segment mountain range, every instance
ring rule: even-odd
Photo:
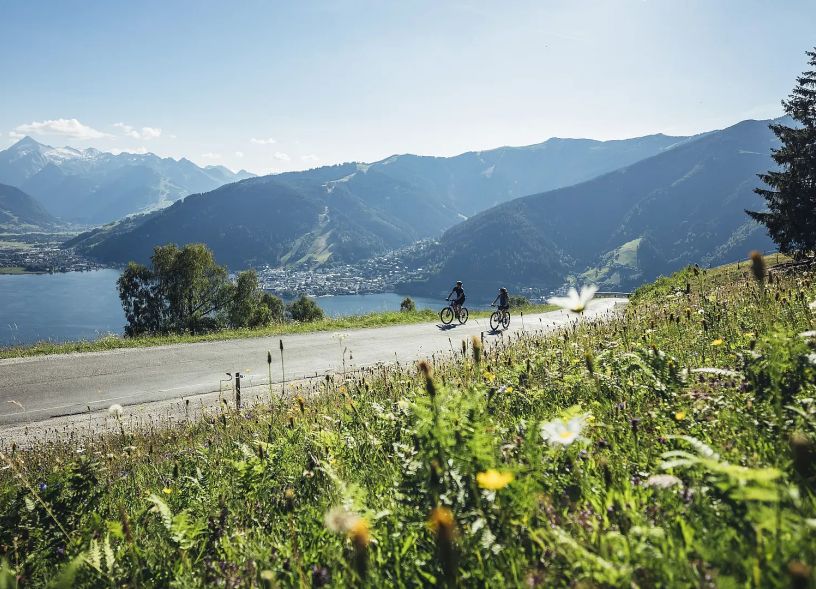
[[[253,176],[244,170],[235,173],[222,166],[209,166],[202,168],[186,159],[161,158],[153,154],[109,153],[90,148],[81,150],[70,147],[57,148],[42,144],[30,137],[25,137],[6,150],[0,151],[0,183],[14,186],[37,199],[50,214],[65,221],[87,224],[106,223],[133,214],[162,208],[189,194],[212,190],[222,185]]]
[[[694,138],[653,135],[625,140],[605,141],[554,138],[536,145],[471,152],[448,158],[399,154],[371,164],[351,163],[243,180],[204,194],[192,195],[159,212],[91,232],[69,243],[85,253],[103,262],[124,263],[130,260],[147,261],[155,244],[203,242],[212,247],[217,259],[235,269],[261,264],[314,266],[336,262],[355,262],[438,234],[486,208],[531,193],[571,185],[677,147]]]
[[[502,285],[514,290],[525,288],[554,289],[567,282],[596,283],[608,289],[628,289],[690,263],[714,264],[743,259],[751,249],[770,251],[774,247],[765,230],[749,219],[743,210],[762,210],[763,202],[752,190],[760,184],[756,174],[775,167],[769,153],[780,144],[765,121],[747,120],[720,131],[708,133],[664,152],[583,183],[514,200],[489,209],[450,229],[412,261],[415,266],[433,269],[427,281],[401,286],[409,292],[436,294],[449,292],[453,280],[464,280],[468,292],[480,295],[492,294]]]

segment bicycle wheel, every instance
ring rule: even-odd
[[[468,312],[467,308],[463,307],[460,310],[458,319],[460,324],[464,324],[467,322],[468,318]]]
[[[441,320],[443,324],[450,324],[454,317],[453,311],[450,307],[446,307],[441,310],[439,315]]]
[[[510,321],[510,314],[509,312],[505,312],[503,316],[502,321],[503,326],[505,329],[509,327]]]
[[[497,331],[499,327],[501,321],[499,311],[494,311],[490,317],[490,326],[492,331]]]

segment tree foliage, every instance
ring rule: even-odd
[[[292,319],[296,321],[305,322],[317,321],[323,318],[324,314],[322,310],[314,300],[302,294],[298,299],[288,305],[287,310]]]
[[[768,187],[754,190],[765,199],[768,210],[764,212],[746,211],[750,216],[765,225],[772,239],[778,244],[780,251],[800,256],[816,250],[816,49],[807,52],[810,69],[797,77],[797,84],[788,99],[782,103],[786,113],[798,123],[794,126],[773,123],[770,127],[783,144],[771,154],[780,168],[759,176]]]
[[[120,277],[117,284],[127,323],[125,333],[129,336],[174,333],[199,333],[227,326],[235,328],[256,327],[283,320],[283,304],[281,300],[261,290],[254,269],[239,273],[234,284],[230,282],[226,268],[217,264],[211,251],[204,244],[189,244],[180,248],[174,244],[155,247],[150,268],[131,262]]]
[[[405,299],[401,302],[400,307],[400,312],[412,312],[416,310],[416,306],[414,301],[409,297],[405,297]]]

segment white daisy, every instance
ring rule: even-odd
[[[541,435],[545,442],[555,445],[570,445],[581,437],[580,434],[587,420],[586,414],[581,416],[574,417],[565,422],[565,421],[559,418],[541,425]]]
[[[566,297],[553,297],[548,300],[548,303],[555,305],[574,313],[580,313],[587,309],[594,296],[598,289],[596,285],[589,285],[583,287],[579,293],[574,287],[569,289]]]
[[[109,407],[108,412],[110,415],[117,419],[121,418],[123,414],[123,407],[119,404],[114,404]]]

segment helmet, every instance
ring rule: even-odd
[[[463,284],[462,281],[457,281],[456,284],[457,286],[461,286]]]
[[[504,287],[501,287],[500,290],[501,292],[506,293],[507,291],[508,290]]]

